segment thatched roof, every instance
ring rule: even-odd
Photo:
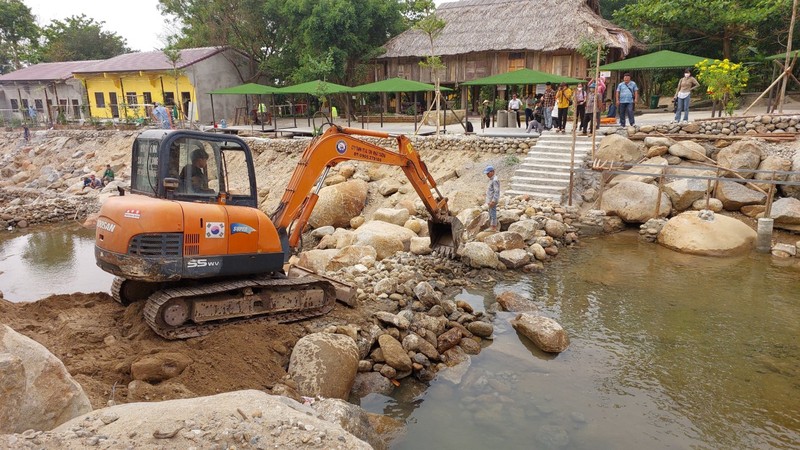
[[[521,51],[528,50],[544,52],[576,49],[583,35],[601,36],[608,47],[620,49],[625,55],[634,47],[643,47],[630,33],[596,14],[585,0],[463,0],[441,4],[434,14],[447,23],[444,30],[434,42],[434,50],[437,55],[443,56],[492,51]],[[386,52],[379,59],[403,57],[420,57],[430,54],[429,38],[417,29],[410,29],[392,39],[384,45]]]

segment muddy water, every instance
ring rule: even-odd
[[[569,333],[572,343],[567,351],[557,356],[542,353],[507,325],[512,313],[498,313],[495,323],[496,339],[455,374],[441,374],[427,388],[407,382],[391,398],[373,395],[364,399],[361,405],[372,411],[389,413],[409,424],[405,437],[393,444],[395,449],[439,448],[466,449],[506,448],[549,449],[799,448],[800,439],[800,268],[775,264],[769,256],[755,255],[728,260],[682,255],[651,244],[640,244],[633,232],[587,241],[581,250],[564,252],[542,273],[511,283],[498,284],[492,292],[464,292],[463,297],[479,308],[492,304],[495,294],[508,289],[529,293],[537,302],[543,314],[555,318]]]
[[[88,230],[78,225],[62,226],[40,229],[28,233],[10,232],[6,230],[0,230],[0,289],[5,299],[14,302],[34,301],[52,294],[61,294],[79,292],[109,292],[113,276],[102,271],[95,265],[94,250],[94,230]]]
[[[500,312],[495,319],[496,338],[468,365],[442,372],[427,386],[406,379],[392,397],[372,395],[362,400],[362,407],[402,419],[409,428],[393,449],[441,448],[448,449],[524,448],[529,449],[702,449],[799,448],[800,436],[800,266],[755,254],[740,258],[720,259],[682,255],[651,244],[640,244],[633,232],[584,241],[582,249],[565,251],[541,273],[498,284],[490,291],[465,291],[459,296],[480,310],[492,305],[496,292],[514,290],[534,297],[543,314],[554,318],[568,330],[572,345],[561,355],[544,354],[518,335],[507,322],[514,315]],[[10,301],[32,301],[53,293],[107,292],[112,278],[94,265],[92,232],[76,227],[62,227],[23,234],[0,232],[0,289]]]

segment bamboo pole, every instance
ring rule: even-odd
[[[595,75],[594,79],[595,87],[593,102],[592,122],[592,131],[593,129],[592,138],[591,157],[594,161],[595,155],[596,138],[600,122],[600,118],[597,116],[598,112],[597,98],[598,100],[599,76],[600,55],[602,47],[600,42],[598,42],[597,49],[596,58]]]
[[[783,114],[783,106],[786,89],[788,80],[786,76],[787,70],[789,70],[789,63],[791,56],[793,33],[795,24],[798,2],[798,0],[793,0],[792,13],[787,41],[787,49],[784,68],[785,69],[778,106],[778,112]]]
[[[577,133],[577,129],[578,125],[577,121],[578,117],[577,110],[577,102],[575,102],[575,97],[576,93],[573,93],[573,103],[575,104],[572,135],[571,149],[570,160],[570,170],[569,185],[568,196],[569,194],[568,202],[568,206],[572,206],[572,200],[574,184],[574,166],[575,152]]]

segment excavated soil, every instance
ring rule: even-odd
[[[63,362],[68,370],[84,389],[94,408],[105,407],[112,400],[117,403],[146,400],[152,401],[208,395],[243,389],[269,390],[285,376],[291,349],[299,338],[310,332],[318,331],[331,324],[361,324],[365,311],[338,304],[332,312],[323,317],[290,324],[274,324],[266,322],[230,325],[202,337],[179,341],[167,341],[155,334],[144,321],[141,314],[143,303],[123,307],[105,293],[77,294],[54,295],[32,303],[14,303],[0,299],[0,315],[2,323],[42,344]],[[145,356],[161,352],[181,353],[193,361],[180,375],[146,390],[144,394],[129,396],[128,385],[132,380],[130,372],[131,363]]]

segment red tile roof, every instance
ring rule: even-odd
[[[102,61],[103,60],[89,60],[87,61],[75,61],[48,63],[42,63],[31,66],[0,76],[0,82],[9,81],[54,81],[65,80],[71,78],[74,71],[88,68]]]
[[[110,59],[102,61],[95,65],[73,71],[77,73],[122,72],[149,71],[159,71],[172,69],[172,65],[167,59],[163,52],[159,51],[152,51],[148,52],[139,52],[120,55]],[[189,66],[225,50],[225,47],[204,47],[199,48],[184,49],[180,50],[180,57],[177,67],[179,69]]]

